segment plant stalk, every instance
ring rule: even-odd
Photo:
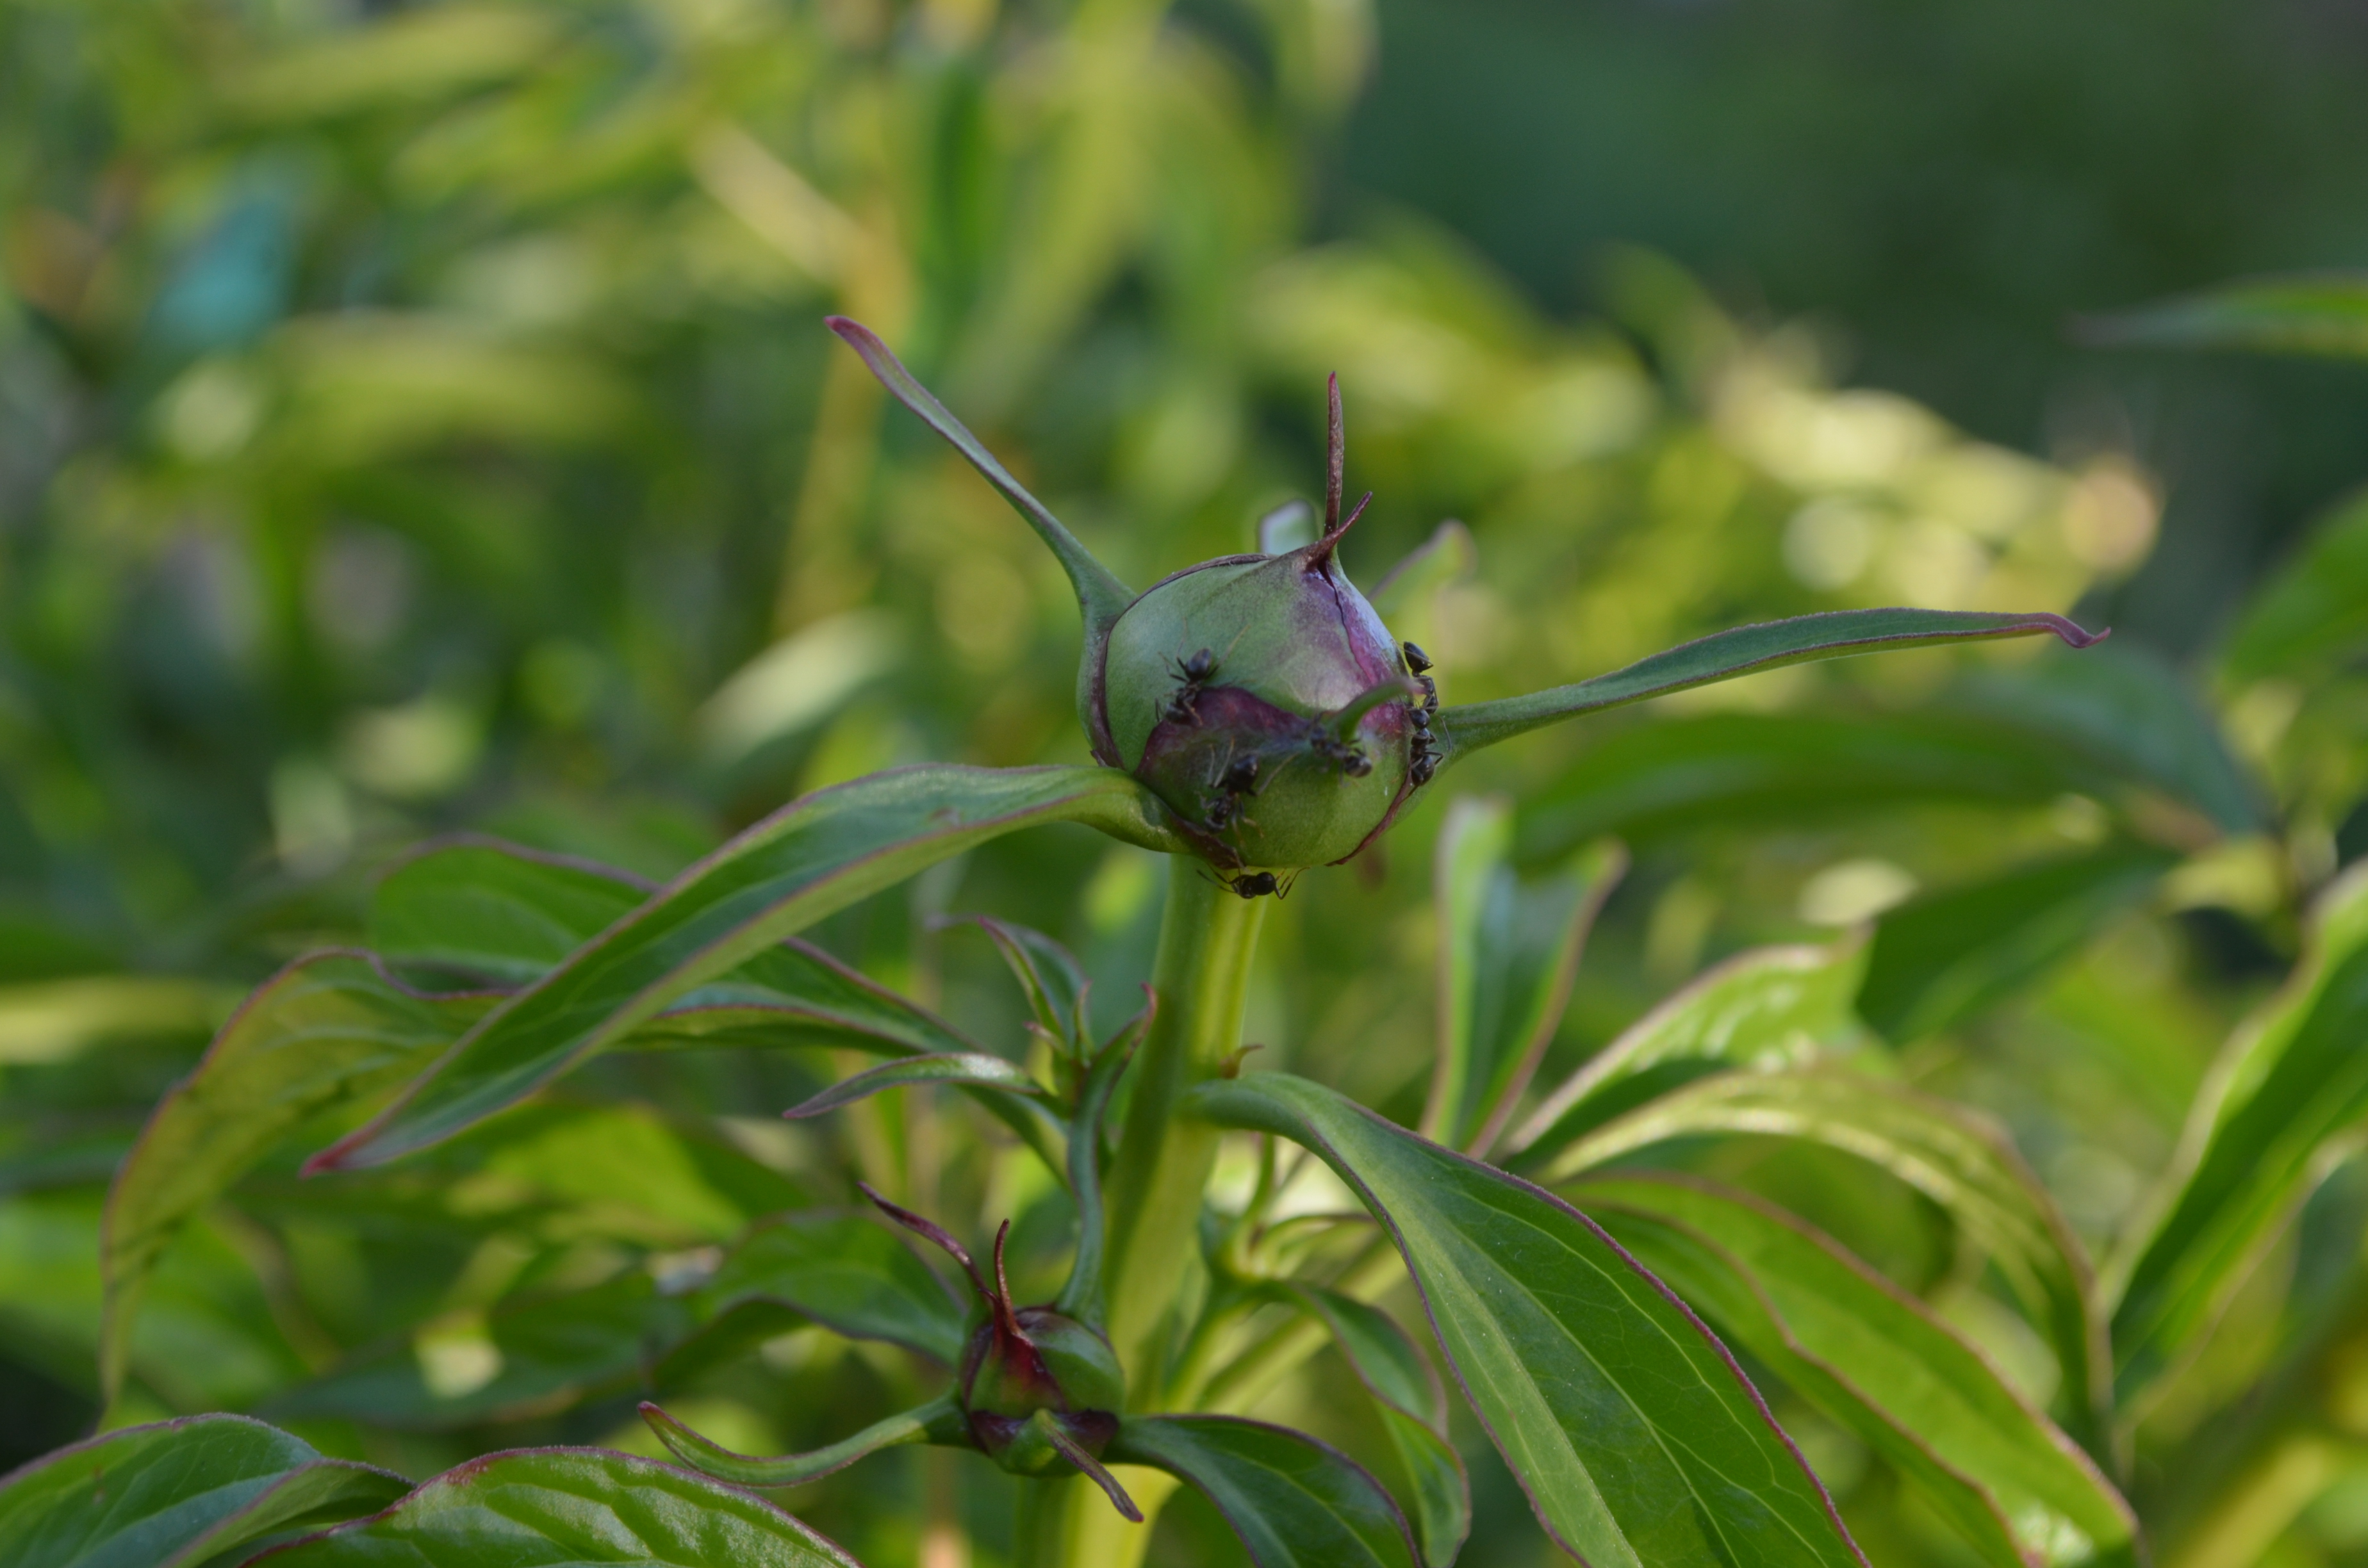
[[[1133,1069],[1132,1099],[1107,1187],[1106,1259],[1107,1331],[1128,1378],[1129,1411],[1143,1414],[1164,1408],[1168,1363],[1183,1327],[1172,1315],[1191,1253],[1198,1244],[1200,1208],[1219,1141],[1218,1130],[1176,1116],[1184,1091],[1218,1073],[1239,1046],[1247,981],[1266,901],[1242,899],[1181,857],[1173,858],[1153,980],[1158,1008]],[[1134,1568],[1147,1548],[1151,1527],[1122,1521],[1097,1488],[1074,1479],[1022,1485],[1013,1561],[1029,1568]],[[1121,1478],[1148,1520],[1173,1488],[1171,1477],[1127,1466]]]
[[[1201,1204],[1220,1137],[1215,1128],[1177,1117],[1178,1100],[1193,1085],[1216,1074],[1238,1048],[1248,977],[1266,901],[1241,898],[1183,858],[1173,859],[1153,981],[1159,1006],[1135,1065],[1132,1098],[1109,1186],[1107,1234],[1108,1333],[1128,1378],[1129,1409],[1139,1412],[1161,1409],[1169,1353],[1181,1328],[1170,1315],[1198,1233]]]

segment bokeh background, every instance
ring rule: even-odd
[[[2157,855],[1994,996],[1905,1030],[1907,1071],[1999,1113],[2089,1239],[2105,1244],[2166,1154],[2214,1044],[2293,958],[2301,900],[2368,842],[2358,674],[2232,653],[2247,605],[2368,472],[2368,368],[2099,346],[2083,321],[2241,274],[2368,262],[2368,10],[2339,0],[595,0],[491,6],[326,0],[4,0],[0,60],[0,1468],[94,1420],[95,1229],[107,1172],[238,993],[292,954],[358,931],[373,868],[427,835],[473,829],[663,875],[797,791],[905,760],[1077,761],[1075,612],[1059,573],[987,488],[892,403],[820,324],[835,310],[869,322],[1130,582],[1247,546],[1257,515],[1318,486],[1323,375],[1343,378],[1352,489],[1377,494],[1346,556],[1363,583],[1431,540],[1392,619],[1435,653],[1451,702],[1578,678],[1736,620],[1868,604],[2060,609],[2116,630],[2102,673],[2049,686],[2035,648],[1787,671],[1493,753],[1456,787],[1514,792],[1530,865],[1614,831],[1635,850],[1554,1051],[1572,1064],[1704,964],[1750,943],[1827,934],[1908,898],[2128,840]],[[1768,718],[2012,713],[2075,747],[2149,702],[2219,739],[2131,765],[2166,788],[2132,801],[2046,784],[1853,799],[1823,781],[1746,798],[1602,783],[1615,766]],[[1274,919],[1252,1026],[1288,1062],[1409,1114],[1429,1068],[1430,812],[1366,868],[1313,872]],[[290,1183],[225,1210],[151,1310],[140,1413],[255,1405],[393,1328]],[[1067,828],[1009,841],[833,926],[829,940],[996,1038],[1018,1039],[1015,1006],[985,946],[931,934],[922,915],[985,907],[1054,930],[1114,987],[1142,971],[1161,867]],[[687,1116],[768,1118],[821,1067],[718,1054],[616,1067],[598,1091]],[[749,1441],[804,1442],[882,1397],[865,1361],[773,1357]],[[526,1437],[612,1437],[630,1401],[341,1438],[413,1471]],[[1479,1562],[1545,1561],[1543,1542],[1475,1437]],[[894,1471],[814,1517],[888,1562],[908,1520]],[[498,1282],[382,1215],[381,1245],[455,1302]],[[2175,1449],[2256,1369],[2238,1357],[2161,1417]],[[2294,1537],[2305,1562],[2368,1539],[2360,1507]],[[1862,1504],[1902,1561],[1950,1559],[1878,1503]],[[1869,1462],[1829,1432],[1819,1465],[1846,1494]],[[1225,1550],[1182,1509],[1175,1561]]]

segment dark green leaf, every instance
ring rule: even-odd
[[[383,873],[373,893],[369,929],[370,946],[390,962],[439,969],[502,986],[530,984],[590,937],[624,916],[646,898],[651,884],[612,869],[495,841],[470,839],[424,846]]]
[[[1914,1299],[1803,1222],[1755,1198],[1674,1176],[1634,1174],[1591,1176],[1570,1192],[1628,1250],[1797,1392],[1884,1457],[1997,1568],[2023,1568],[2027,1550],[2049,1562],[2134,1562],[2135,1520],[2126,1504],[2074,1444],[2006,1384],[1987,1360]]]
[[[1861,1036],[1851,1005],[1864,972],[1865,943],[1853,938],[1824,946],[1784,946],[1747,950],[1709,970],[1650,1011],[1554,1090],[1508,1142],[1525,1167],[1539,1165],[1576,1137],[1680,1084],[1738,1067],[1760,1070],[1805,1063]]]
[[[488,1375],[472,1388],[438,1387],[409,1341],[373,1350],[269,1402],[268,1413],[279,1418],[351,1417],[388,1426],[438,1428],[558,1411],[590,1397],[671,1380],[811,1320],[849,1337],[896,1343],[952,1366],[964,1342],[963,1308],[901,1239],[869,1215],[803,1210],[758,1222],[734,1243],[703,1282],[666,1290],[639,1268],[585,1290],[522,1297],[496,1307],[484,1320]]]
[[[637,1269],[595,1287],[506,1303],[488,1313],[484,1325],[489,1376],[473,1386],[440,1386],[422,1354],[407,1340],[358,1356],[336,1369],[266,1401],[262,1412],[278,1420],[350,1418],[398,1428],[435,1429],[559,1412],[593,1396],[636,1387],[649,1360],[687,1337],[695,1323],[689,1302],[662,1294],[649,1275]]]
[[[1437,722],[1448,764],[1476,749],[1560,720],[1784,665],[1874,652],[2053,632],[2075,648],[2086,647],[2105,634],[2089,634],[2061,616],[1884,608],[1831,612],[1733,629],[1656,653],[1616,672],[1526,696],[1442,709]]]
[[[1530,1184],[1419,1139],[1325,1087],[1281,1074],[1264,1074],[1198,1087],[1190,1103],[1219,1124],[1270,1132],[1303,1143],[1332,1165],[1394,1235],[1465,1392],[1555,1540],[1598,1568],[1690,1568],[1694,1565],[1863,1564],[1828,1499],[1725,1350],[1669,1292],[1569,1205]]]
[[[2021,867],[1991,881],[1929,894],[1885,914],[1877,926],[1856,1006],[1868,1024],[1895,1043],[1905,1044],[1973,1017],[2030,986],[2096,937],[2110,916],[2145,898],[2177,858],[2170,852],[2143,845],[2117,844],[2088,855]]]
[[[697,1292],[694,1305],[703,1320],[712,1320],[747,1301],[776,1301],[851,1337],[878,1339],[905,1346],[950,1366],[958,1361],[964,1340],[964,1306],[894,1233],[866,1213],[799,1212],[759,1223],[730,1251],[715,1273]]]
[[[141,1289],[165,1247],[188,1220],[206,1209],[287,1135],[316,1116],[383,1091],[428,1064],[495,1003],[491,996],[430,997],[399,985],[367,954],[331,951],[295,962],[259,988],[223,1028],[192,1074],[162,1100],[118,1173],[108,1201],[102,1264],[107,1291],[99,1358],[102,1383],[109,1397],[120,1385]]]
[[[9,1568],[188,1568],[273,1534],[375,1512],[410,1491],[409,1482],[384,1470],[323,1457],[300,1439],[245,1416],[208,1414],[120,1429],[53,1452],[0,1479],[0,1544]]]
[[[1106,1318],[1103,1275],[1107,1242],[1102,1176],[1106,1117],[1115,1090],[1157,1014],[1158,995],[1148,983],[1144,984],[1144,1007],[1091,1057],[1078,1087],[1067,1133],[1067,1169],[1077,1218],[1078,1238],[1070,1273],[1055,1303],[1061,1312],[1098,1325]]]
[[[884,1449],[916,1443],[960,1447],[973,1446],[966,1417],[950,1393],[916,1409],[892,1415],[843,1440],[804,1454],[764,1457],[737,1454],[694,1431],[652,1403],[639,1407],[643,1419],[662,1443],[681,1461],[706,1474],[740,1485],[776,1487],[802,1484],[829,1474]]]
[[[1406,1471],[1411,1490],[1415,1532],[1426,1568],[1451,1568],[1469,1534],[1472,1521],[1469,1482],[1461,1459],[1446,1437],[1447,1405],[1435,1369],[1395,1322],[1377,1308],[1335,1290],[1285,1282],[1274,1288],[1278,1295],[1321,1320],[1374,1403],[1376,1411]]]
[[[1054,767],[1000,770],[927,764],[870,777],[805,796],[741,834],[494,1012],[373,1120],[313,1158],[312,1170],[375,1165],[440,1140],[525,1097],[586,1057],[626,1036],[696,987],[729,972],[796,931],[935,862],[1018,828],[1058,821],[1082,821],[1133,841],[1166,845],[1158,804],[1133,779],[1109,768]]]
[[[2221,661],[2230,677],[2246,682],[2280,675],[2295,676],[2355,656],[2368,639],[2368,493],[2353,496],[2317,525],[2308,540],[2247,602]]]
[[[2106,801],[2134,789],[2170,801],[2205,819],[2203,831],[2237,835],[2261,831],[2268,822],[2258,788],[2230,753],[2217,721],[2200,704],[2190,678],[2160,654],[2142,646],[2114,643],[2078,659],[2045,659],[2014,671],[1978,671],[1943,699],[1958,711],[1985,718],[2002,736],[2014,735],[2023,746],[2053,750],[2072,768],[2091,767],[2113,781]]]
[[[2210,1328],[2294,1207],[2322,1175],[2330,1141],[2357,1128],[2368,1111],[2368,869],[2357,868],[2325,892],[2314,912],[2309,950],[2285,987],[2232,1039],[2193,1108],[2179,1156],[2146,1213],[2129,1230],[2133,1244],[2115,1262],[2113,1337],[2124,1398],[2176,1366]]]
[[[820,1116],[883,1091],[922,1085],[976,1085],[1019,1095],[1042,1096],[1045,1091],[1026,1072],[1001,1058],[978,1053],[909,1056],[856,1074],[782,1113],[789,1119],[799,1119]]]
[[[1558,1027],[1591,920],[1625,869],[1625,853],[1616,843],[1601,842],[1583,849],[1564,872],[1526,887],[1506,863],[1512,834],[1510,807],[1503,803],[1460,796],[1452,804],[1435,852],[1434,897],[1440,928],[1439,974],[1440,1039],[1430,1095],[1420,1125],[1425,1136],[1483,1154],[1500,1133]]]
[[[1112,1462],[1146,1465],[1173,1473],[1203,1494],[1229,1522],[1258,1568],[1415,1568],[1415,1547],[1405,1519],[1386,1492],[1361,1468],[1332,1448],[1294,1431],[1231,1416],[1183,1415],[1131,1418],[1123,1424],[1107,1456]]]
[[[1858,1073],[1827,1070],[1727,1074],[1701,1080],[1658,1097],[1567,1146],[1547,1167],[1546,1179],[1560,1180],[1667,1140],[1709,1134],[1755,1134],[1802,1139],[1843,1151],[1877,1165],[1940,1204],[1996,1266],[2046,1338],[2061,1367],[2067,1426],[2093,1455],[2105,1451],[2108,1417],[2105,1340],[2086,1255],[2053,1200],[2019,1155],[2006,1131],[1972,1111]]]
[[[2238,281],[2141,309],[2082,322],[2080,331],[2087,341],[2102,346],[2244,349],[2344,358],[2368,358],[2368,276],[2340,272],[2281,276]]]
[[[485,1456],[433,1478],[387,1512],[302,1540],[270,1558],[273,1568],[587,1568],[599,1564],[629,1564],[635,1568],[860,1568],[851,1557],[774,1505],[750,1493],[655,1461],[589,1448],[518,1450]]]
[[[1559,854],[1599,835],[1612,833],[1645,841],[1702,827],[1853,820],[1873,810],[1933,802],[2040,807],[2068,792],[2110,798],[2114,777],[2078,751],[1981,713],[1920,710],[1871,715],[1719,713],[1662,720],[1616,733],[1591,745],[1549,789],[1522,805],[1517,845],[1524,860]]]

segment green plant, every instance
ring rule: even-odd
[[[1086,618],[1080,712],[1103,767],[994,770],[924,764],[857,779],[791,803],[655,892],[605,870],[477,845],[429,852],[394,873],[380,895],[395,949],[305,958],[252,996],[128,1158],[109,1202],[102,1374],[119,1385],[140,1295],[170,1234],[291,1130],[394,1091],[305,1166],[334,1180],[461,1139],[613,1045],[818,1027],[894,1056],[791,1114],[836,1110],[894,1087],[962,1085],[1066,1182],[1077,1228],[1066,1283],[1046,1306],[1019,1304],[998,1231],[987,1268],[928,1218],[866,1193],[961,1264],[974,1297],[966,1314],[912,1258],[849,1219],[791,1210],[775,1224],[787,1250],[754,1266],[755,1235],[670,1292],[677,1355],[753,1301],[734,1267],[761,1271],[763,1300],[955,1365],[954,1390],[819,1451],[769,1460],[734,1454],[652,1405],[643,1410],[664,1443],[692,1468],[745,1486],[792,1485],[907,1442],[976,1448],[1023,1477],[1016,1562],[1106,1565],[1140,1556],[1140,1517],[1178,1480],[1197,1488],[1263,1563],[1452,1562],[1470,1511],[1420,1356],[1364,1302],[1405,1267],[1459,1382],[1555,1539],[1589,1561],[1849,1562],[1859,1556],[1831,1502],[1725,1346],[1601,1224],[1485,1157],[1499,1152],[1554,1182],[1590,1172],[1634,1142],[1790,1119],[1802,1137],[1900,1151],[2021,1290],[2064,1366],[2069,1429],[2109,1456],[2108,1385],[2076,1251],[2002,1151],[1944,1109],[1846,1074],[1675,1078],[1772,1042],[1751,1028],[1683,1028],[1606,1053],[1507,1137],[1589,917],[1617,868],[1608,846],[1548,899],[1552,924],[1527,960],[1459,935],[1455,987],[1521,1011],[1517,1031],[1451,1030],[1418,1136],[1305,1078],[1243,1072],[1244,992],[1266,904],[1308,865],[1356,856],[1445,772],[1482,747],[1565,718],[1783,665],[1894,648],[2052,632],[2078,647],[2093,640],[2054,614],[1848,610],[1721,632],[1596,679],[1525,697],[1441,707],[1419,650],[1395,642],[1341,571],[1343,430],[1335,390],[1324,531],[1307,543],[1220,559],[1132,594],[860,326],[833,321],[886,385],[1004,492],[1061,559]],[[946,1025],[794,939],[827,915],[988,838],[1050,822],[1079,822],[1174,861],[1144,1014],[1098,1042],[1075,961],[1032,932],[991,926],[1031,1000],[1039,1071],[950,1042]],[[1897,1390],[1860,1396],[1979,1545],[2013,1553],[2051,1530],[2113,1557],[2135,1550],[2128,1515],[2109,1485],[1982,1364],[1775,1214],[1704,1189],[1630,1181],[1605,1199],[1638,1239],[1670,1236],[1675,1275],[1785,1246],[1941,1372],[1936,1399],[1984,1407],[1965,1433],[2020,1489],[2010,1500],[1917,1446],[1936,1437],[1884,1407]],[[826,1551],[783,1516],[617,1456],[552,1449],[467,1465],[371,1517],[288,1549],[292,1561],[369,1561],[381,1540],[434,1540],[435,1562],[477,1562],[512,1532],[572,1540],[586,1496],[657,1531],[695,1532],[703,1507],[767,1542],[661,1561],[818,1561]],[[1234,1415],[1332,1335],[1360,1371],[1405,1462],[1408,1509],[1346,1456],[1305,1435]],[[196,1447],[209,1551],[290,1523],[210,1474],[220,1456],[203,1426],[137,1429],[44,1461],[6,1494],[49,1540],[99,1531],[46,1480],[119,1463],[110,1446]],[[1852,945],[1775,963],[1746,1009],[1791,1008],[1780,1042],[1829,1033],[1861,957]],[[1379,1227],[1269,1224],[1283,1142],[1330,1165]],[[1262,1134],[1259,1179],[1238,1212],[1211,1210],[1206,1192],[1224,1129]],[[388,960],[518,978],[554,959],[515,990],[415,990]],[[1449,837],[1484,883],[1497,877],[1485,822]],[[297,1444],[261,1474],[273,1496],[320,1462]],[[1245,1322],[1272,1307],[1301,1326],[1244,1338]],[[1780,1320],[1764,1354],[1815,1355]],[[1346,1256],[1326,1256],[1326,1227],[1352,1233]],[[1125,1485],[1106,1464],[1167,1479]],[[1693,1293],[1718,1300],[1716,1265]]]

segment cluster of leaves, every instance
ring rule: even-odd
[[[961,1345],[959,1299],[852,1199],[848,1172],[978,1238],[1008,1216],[1019,1293],[1049,1297],[1071,1253],[1064,1078],[947,909],[1008,914],[1045,1037],[1093,1039],[1087,1006],[1148,973],[1159,860],[1023,823],[1083,820],[1150,837],[1133,793],[1060,774],[927,824],[943,796],[843,796],[894,863],[806,862],[794,811],[678,877],[755,806],[914,756],[1071,761],[1067,612],[973,481],[882,426],[869,381],[822,366],[824,301],[887,324],[1131,577],[1231,548],[1313,440],[1319,372],[1345,372],[1387,542],[1461,514],[1376,599],[1462,699],[1576,677],[1729,620],[1880,602],[2062,606],[2144,554],[2153,499],[2126,463],[2065,472],[1964,440],[1903,400],[1826,390],[1794,338],[1739,330],[1663,267],[1634,263],[1634,341],[1554,329],[1452,248],[1409,230],[1293,255],[1291,191],[1307,131],[1354,79],[1355,8],[1266,6],[1264,78],[1148,7],[981,24],[971,7],[420,10],[366,26],[12,10],[13,115],[108,125],[101,156],[54,159],[10,232],[9,387],[6,663],[1,666],[0,1318],[13,1374],[104,1399],[109,1426],[224,1409],[269,1416],[119,1430],[13,1477],[0,1524],[72,1562],[120,1526],[133,1559],[203,1562],[394,1506],[291,1553],[362,1561],[506,1520],[643,1544],[659,1561],[841,1561],[771,1505],[643,1459],[533,1453],[553,1442],[661,1451],[631,1409],[646,1395],[733,1449],[815,1449],[932,1395]],[[2359,1184],[2360,901],[2335,875],[2362,793],[2362,511],[2340,509],[2196,672],[2132,653],[1763,676],[1738,706],[1656,713],[1476,761],[1395,840],[1377,885],[1319,872],[1273,915],[1250,1023],[1270,1051],[1198,1105],[1226,1126],[1173,1404],[1292,1421],[1348,1455],[1179,1425],[1124,1451],[1191,1480],[1268,1563],[1320,1540],[1351,1562],[1517,1553],[1526,1526],[1490,1435],[1555,1536],[1598,1561],[1714,1562],[1730,1513],[1688,1461],[1631,1470],[1616,1414],[1679,1423],[1808,1562],[1848,1560],[1833,1516],[1748,1393],[1756,1386],[1877,1561],[2104,1562],[2138,1551],[2129,1496],[2165,1561],[2317,1560],[2356,1542]],[[526,1106],[383,1169],[300,1183],[298,1163],[354,1129],[496,1005],[562,972],[598,982],[449,1127],[612,1048]],[[995,1553],[1015,1483],[925,1454],[794,1494],[799,1511],[878,1562],[968,1535]],[[860,1051],[983,1081],[775,1121],[858,1071]],[[1670,1349],[1560,1378],[1605,1321],[1651,1325]],[[379,846],[464,823],[520,841],[448,844],[358,881]],[[1451,1425],[1420,1305],[1486,1426]],[[1709,1323],[1751,1380],[1613,1253],[1607,1234]],[[596,943],[671,878],[630,960]],[[68,1505],[107,1473],[132,1479],[105,1527]],[[1207,1511],[1170,1506],[1162,1528],[1220,1562]],[[236,996],[278,958],[327,944],[239,1009]]]

